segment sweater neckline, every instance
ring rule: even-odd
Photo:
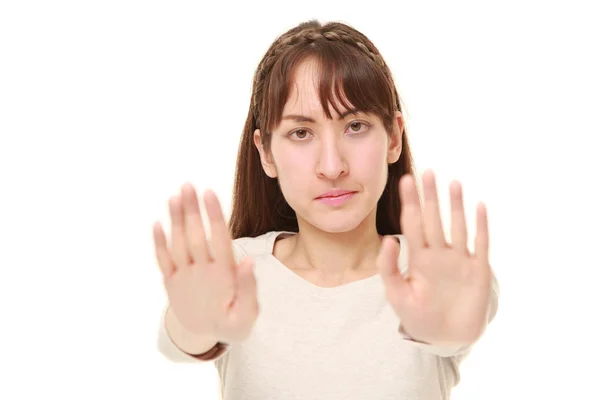
[[[291,236],[296,234],[296,232],[286,231],[273,231],[269,233],[267,244],[267,256],[271,263],[281,274],[287,281],[317,297],[334,297],[342,295],[354,295],[364,291],[372,290],[378,286],[383,290],[383,283],[379,272],[367,277],[339,285],[331,287],[320,286],[309,281],[293,271],[274,256],[274,247],[276,239],[283,235]]]

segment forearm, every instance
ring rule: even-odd
[[[188,354],[197,355],[203,354],[213,348],[218,341],[218,339],[207,336],[199,335],[191,333],[184,328],[179,322],[169,306],[166,312],[165,319],[165,327],[168,335],[175,345]]]

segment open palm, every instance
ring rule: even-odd
[[[399,183],[402,208],[400,220],[403,233],[408,243],[408,248],[399,249],[398,242],[386,237],[380,251],[378,262],[389,302],[401,322],[401,331],[418,341],[440,345],[470,344],[480,337],[487,325],[493,275],[488,259],[488,231],[486,210],[483,204],[477,206],[477,229],[473,254],[468,250],[466,225],[461,184],[454,181],[450,186],[451,212],[451,244],[446,241],[441,220],[434,173],[427,170],[423,175],[424,207],[420,204],[414,178],[409,175],[403,176]],[[398,268],[398,251],[408,251],[408,272],[404,276]]]

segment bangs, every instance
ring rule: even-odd
[[[281,121],[284,107],[291,92],[295,70],[303,61],[310,61],[315,63],[320,104],[327,118],[332,119],[331,106],[338,115],[350,109],[378,116],[382,121],[386,130],[391,132],[394,113],[399,107],[393,85],[385,75],[382,68],[363,51],[343,42],[323,40],[292,48],[276,62],[266,86],[264,100],[261,106],[259,126],[265,126],[269,133],[276,128]]]

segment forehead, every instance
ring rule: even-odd
[[[309,115],[324,119],[326,116],[321,103],[319,92],[319,88],[321,76],[321,71],[317,62],[313,60],[306,60],[296,67],[293,75],[288,98],[283,109],[283,115],[292,114]],[[342,111],[347,110],[338,99],[333,96],[327,96],[335,98],[336,107]],[[336,115],[335,109],[329,102],[328,107],[331,114]],[[336,89],[332,83],[332,90]]]

